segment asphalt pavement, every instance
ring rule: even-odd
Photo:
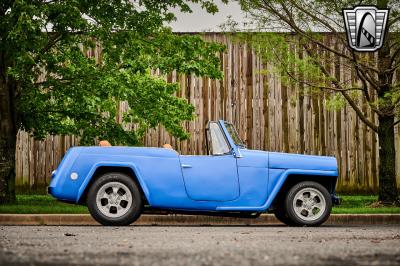
[[[88,226],[0,226],[0,265],[48,265],[52,264],[63,265],[73,264],[82,265],[204,265],[359,265],[400,265],[400,226],[324,226],[316,228],[296,228],[274,225],[265,226],[140,226],[118,227]]]

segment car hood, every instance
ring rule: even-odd
[[[333,171],[337,171],[337,162],[335,157],[321,156],[310,155],[294,154],[283,153],[269,152],[269,168],[282,169],[295,169],[312,170]]]
[[[238,158],[237,162],[239,167],[266,167],[274,169],[297,169],[310,170],[333,171],[337,171],[337,162],[335,157],[322,156],[295,154],[286,153],[270,152],[255,150],[240,149],[240,152],[243,158]]]

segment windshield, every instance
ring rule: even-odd
[[[207,141],[209,141],[209,143],[207,143],[208,150],[208,154],[215,155],[222,155],[230,153],[230,148],[220,127],[217,122],[209,122],[209,127],[207,131]]]
[[[240,138],[235,128],[231,123],[225,122],[224,123],[224,124],[228,132],[232,138],[236,146],[245,148],[245,146],[243,142]]]

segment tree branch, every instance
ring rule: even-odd
[[[336,86],[336,88],[323,86],[315,86],[305,81],[300,81],[296,78],[286,69],[284,70],[288,75],[296,80],[301,84],[305,84],[316,88],[325,89],[336,91],[341,93],[346,99],[356,113],[359,118],[369,127],[376,132],[378,131],[378,127],[365,116],[357,105],[351,97],[347,93],[347,91],[352,90],[362,90],[360,87],[344,88],[340,84],[338,80],[330,75],[330,74],[326,69],[319,61],[315,59],[316,57],[306,45],[303,45],[308,55],[312,60],[315,65],[320,69],[325,76],[332,79],[332,83]],[[278,60],[278,62],[283,63],[283,61],[279,60],[279,56],[274,50],[273,52]],[[372,110],[372,105],[371,108]]]
[[[347,93],[346,91],[343,91],[343,88],[340,84],[336,78],[334,78],[333,80],[332,78],[332,83],[338,88],[342,90],[342,91],[340,91],[345,98],[356,113],[359,118],[368,126],[373,130],[378,133],[378,127],[365,116],[354,101]],[[318,61],[316,60],[315,59],[314,55],[306,45],[303,45],[308,55],[312,58],[314,63],[327,77],[331,77],[331,76],[324,66]]]
[[[392,56],[390,61],[390,65],[391,67],[394,61],[395,61],[397,56],[400,52],[400,45],[395,51]]]
[[[310,41],[314,43],[328,51],[334,54],[346,59],[352,62],[352,58],[344,53],[342,53],[336,50],[317,40],[298,27],[294,20],[292,15],[291,13],[283,3],[281,5],[282,9],[285,13],[286,14],[282,14],[275,8],[266,0],[263,0],[264,5],[262,5],[262,7],[271,13],[278,17],[283,21],[297,33],[303,36]],[[373,67],[360,63],[359,62],[360,66],[361,66],[372,71],[379,74],[379,70]]]
[[[395,126],[400,123],[400,118],[398,121],[394,122],[392,126],[394,127]]]
[[[297,5],[296,1],[292,1],[291,3],[299,10],[306,14],[326,27],[334,33],[337,33],[336,29],[333,28],[328,22],[321,19],[314,14],[317,12],[312,13],[302,7],[298,5]]]
[[[373,112],[379,115],[382,115],[382,112],[377,108],[373,105],[373,102],[371,97],[368,91],[368,87],[365,81],[366,80],[364,80],[360,78],[363,84],[362,89],[362,91],[366,98],[368,104]]]
[[[392,18],[388,23],[388,28],[389,28],[394,24],[399,21],[400,21],[400,16],[399,16]]]
[[[42,54],[48,52],[56,43],[62,39],[62,33],[54,33],[54,37],[53,38],[49,37],[49,40],[47,44],[41,49],[40,54]]]
[[[379,89],[379,86],[376,80],[372,77],[371,78],[369,74],[368,76],[368,72],[361,69],[361,65],[360,65],[354,50],[352,50],[352,56],[354,64],[353,64],[355,68],[360,74],[360,79],[364,79],[369,82],[376,91],[380,90]]]

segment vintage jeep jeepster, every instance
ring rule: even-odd
[[[333,204],[339,204],[339,198],[334,194],[338,175],[337,161],[334,157],[302,155],[252,150],[246,149],[232,124],[220,120],[209,122],[206,132],[206,139],[208,155],[181,155],[173,149],[163,148],[129,147],[78,147],[70,148],[57,169],[53,172],[51,183],[48,189],[49,193],[59,200],[80,204],[86,204],[93,218],[104,225],[128,225],[137,220],[143,211],[161,210],[165,213],[180,213],[247,217],[256,217],[262,213],[273,212],[278,219],[287,225],[298,226],[316,226],[325,222],[329,216]]]

